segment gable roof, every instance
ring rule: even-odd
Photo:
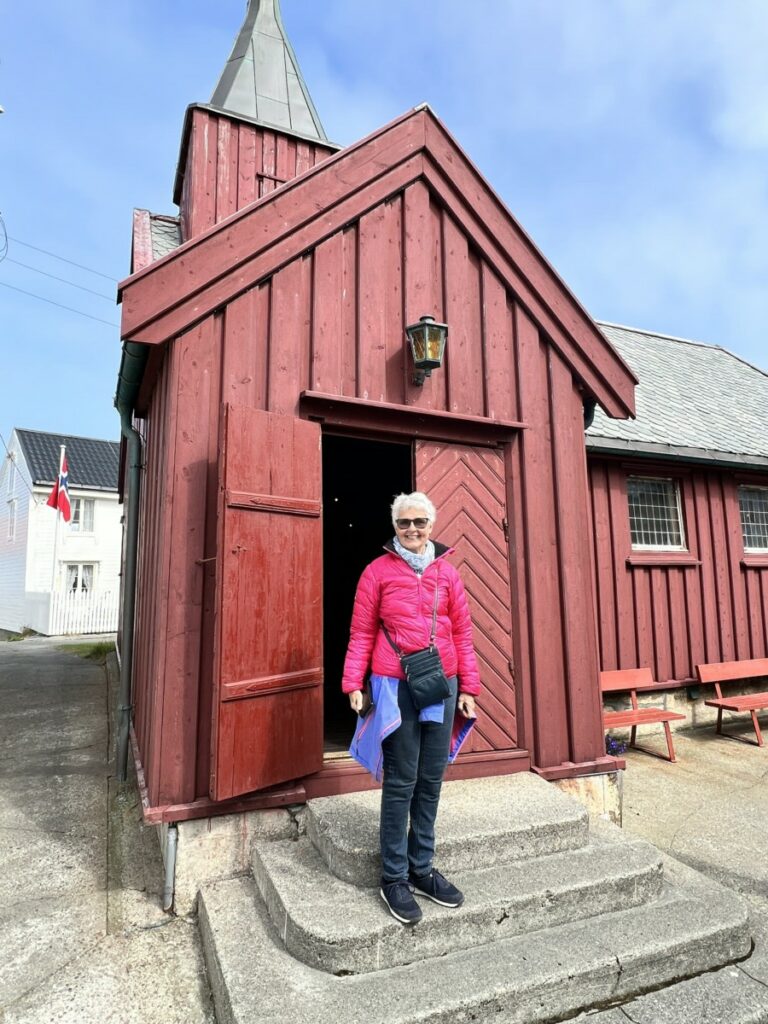
[[[120,285],[123,341],[155,345],[168,341],[414,182],[422,180],[536,322],[582,382],[586,393],[594,396],[610,415],[621,417],[634,414],[634,375],[433,112],[424,104],[366,138],[319,163],[133,275]]]
[[[65,445],[70,487],[110,491],[117,491],[118,473],[119,443],[110,441],[17,428],[15,432],[18,438],[29,469],[33,484],[52,485],[58,473],[61,444]]]
[[[601,329],[639,377],[640,382],[636,392],[637,416],[633,421],[612,421],[598,409],[586,436],[587,448],[592,451],[629,452],[651,456],[684,458],[688,460],[725,462],[736,465],[768,465],[768,374],[721,347],[601,322]]]
[[[231,114],[248,118],[259,124],[323,142],[328,141],[283,24],[278,0],[249,0],[245,18],[230,56],[211,98],[211,106]]]

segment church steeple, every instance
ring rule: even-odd
[[[187,109],[173,198],[180,206],[182,240],[188,240],[326,159],[340,148],[327,139],[283,27],[278,0],[249,0],[245,20],[209,104],[194,103]]]
[[[211,98],[211,106],[265,126],[321,142],[328,140],[300,70],[296,56],[287,38],[281,16],[279,0],[249,0],[245,18],[230,56]]]

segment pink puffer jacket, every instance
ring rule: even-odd
[[[360,577],[354,603],[348,648],[343,672],[342,689],[346,693],[363,688],[368,671],[403,679],[403,672],[398,658],[381,628],[383,620],[391,637],[404,654],[429,646],[436,585],[438,589],[436,634],[438,650],[447,676],[458,675],[460,692],[476,695],[482,687],[472,641],[472,629],[469,610],[463,585],[456,568],[444,558],[454,550],[435,542],[436,558],[420,577],[392,548],[389,541],[386,553],[369,564]]]

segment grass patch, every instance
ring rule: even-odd
[[[71,653],[99,664],[105,664],[107,656],[114,651],[114,643],[109,641],[104,641],[100,642],[65,645],[60,645],[59,649],[68,653]]]

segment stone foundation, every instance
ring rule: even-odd
[[[622,823],[623,771],[616,771],[570,779],[561,779],[552,783],[561,791],[579,801],[589,812],[590,816],[607,820],[620,827]]]
[[[303,808],[265,810],[220,816],[177,823],[178,834],[175,875],[174,912],[181,915],[192,913],[196,908],[198,890],[205,884],[246,874],[250,871],[250,848],[253,838],[275,840],[297,838],[303,831]],[[168,825],[160,825],[158,831],[164,862],[166,855]]]

